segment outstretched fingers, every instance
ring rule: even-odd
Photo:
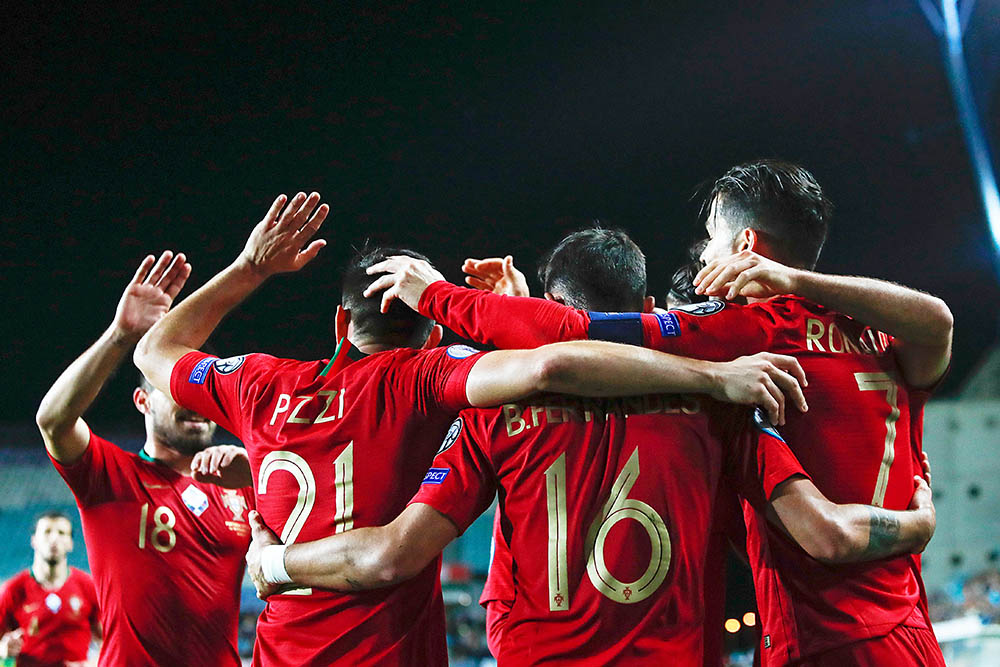
[[[169,250],[165,250],[156,261],[144,280],[143,284],[157,285],[160,279],[166,271],[170,264],[173,257],[173,252]]]
[[[155,261],[156,258],[152,255],[147,255],[140,264],[132,278],[129,284],[141,284]]]

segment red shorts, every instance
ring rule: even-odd
[[[932,629],[900,625],[887,635],[856,642],[792,663],[797,667],[945,667],[942,653]]]

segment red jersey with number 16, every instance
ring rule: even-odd
[[[97,625],[99,612],[94,584],[91,576],[76,568],[71,567],[66,581],[57,589],[44,588],[33,576],[30,570],[21,572],[5,583],[0,593],[0,633],[21,628],[23,645],[17,660],[18,667],[62,667],[68,661],[86,661],[93,626]]]
[[[798,297],[786,296],[744,306],[714,300],[659,314],[589,313],[544,300],[500,296],[439,282],[428,287],[420,301],[420,312],[474,340],[503,347],[535,346],[554,341],[586,337],[636,344],[676,354],[711,360],[726,360],[763,351],[795,355],[810,381],[805,393],[810,409],[806,414],[790,408],[782,433],[820,491],[834,502],[875,504],[896,510],[906,509],[913,494],[913,476],[920,473],[918,431],[926,393],[910,389],[903,381],[893,353],[893,339],[853,319]],[[900,623],[926,623],[918,558],[909,555],[846,566],[826,566],[814,560],[761,517],[747,510],[748,546],[762,621],[762,664],[779,664],[858,640],[885,635]]]
[[[499,646],[500,665],[666,665],[702,667],[703,577],[716,489],[724,465],[757,501],[770,495],[776,485],[803,470],[778,436],[751,428],[749,413],[702,397],[677,395],[594,401],[550,397],[523,404],[506,404],[499,410],[466,410],[454,424],[413,502],[426,503],[449,517],[462,532],[489,506],[498,491],[503,541],[509,544],[513,603]],[[729,451],[745,458],[738,462]]]
[[[384,525],[396,517],[416,490],[456,412],[468,406],[464,383],[479,354],[465,345],[425,351],[404,348],[371,355],[325,377],[323,361],[305,362],[254,354],[222,360],[195,351],[182,357],[173,368],[170,390],[178,403],[214,420],[241,438],[249,454],[261,516],[285,543],[312,541],[356,527]],[[270,597],[258,621],[254,665],[447,665],[443,603],[439,580],[440,558],[412,579],[394,587],[348,594],[321,590],[301,589]]]

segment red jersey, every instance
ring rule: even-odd
[[[450,518],[462,533],[490,504],[499,491],[502,538],[509,546],[515,595],[499,649],[500,664],[702,665],[703,577],[713,507],[724,458],[723,445],[741,438],[744,480],[766,480],[753,497],[767,497],[778,483],[803,471],[780,439],[766,433],[750,438],[747,413],[695,396],[652,396],[598,401],[551,397],[528,404],[507,404],[499,410],[465,410],[452,428],[413,502],[426,503]]]
[[[178,403],[210,418],[242,439],[249,454],[261,516],[285,543],[315,540],[356,527],[386,525],[402,511],[418,486],[456,412],[468,405],[464,383],[479,354],[464,345],[426,351],[399,349],[375,354],[324,377],[322,361],[300,362],[256,353],[223,361],[196,351],[186,355],[174,366],[170,390]],[[446,665],[444,609],[439,580],[440,558],[412,579],[394,587],[355,593],[302,589],[270,597],[258,621],[254,664]]]
[[[251,489],[231,490],[196,481],[142,455],[130,453],[91,433],[89,445],[80,460],[69,466],[52,460],[56,469],[71,488],[79,506],[89,559],[96,585],[104,636],[99,665],[239,665],[237,634],[240,591],[250,534],[246,513],[254,505]]]
[[[0,634],[19,628],[23,630],[23,646],[16,663],[20,667],[63,667],[66,661],[82,661],[86,659],[93,629],[98,623],[98,604],[92,577],[81,570],[71,567],[67,579],[59,589],[46,589],[35,580],[30,570],[23,571],[6,582],[0,592]]]
[[[543,300],[500,296],[438,282],[429,286],[420,300],[420,311],[464,336],[501,347],[521,347],[574,338],[596,338],[636,344],[668,352],[712,360],[725,360],[766,350],[796,356],[810,380],[804,391],[810,407],[808,414],[789,409],[783,434],[818,488],[833,502],[873,504],[896,510],[907,509],[913,490],[913,476],[920,473],[919,430],[922,412],[921,393],[907,387],[896,364],[891,338],[852,319],[798,297],[786,296],[747,306],[710,301],[659,314],[588,313]],[[828,566],[814,560],[750,508],[745,508],[750,555],[762,624],[762,664],[782,663],[861,639],[885,635],[910,617],[922,594],[918,557],[909,555],[854,565]]]

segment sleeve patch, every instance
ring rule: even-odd
[[[425,475],[422,484],[436,484],[438,485],[442,483],[450,472],[450,468],[431,468]]]
[[[641,313],[615,313],[589,312],[590,321],[588,329],[588,338],[595,340],[601,340],[643,346],[643,334]]]
[[[439,455],[452,447],[460,435],[464,424],[463,420],[460,416],[451,424],[436,455]]]
[[[771,423],[765,413],[759,408],[755,408],[753,414],[753,419],[757,429],[783,442],[785,442],[775,427]]]
[[[215,363],[215,368],[217,372],[223,375],[231,374],[240,368],[245,361],[245,355],[243,355],[217,360]]]
[[[447,348],[447,353],[449,357],[456,359],[464,359],[479,353],[479,351],[467,345],[452,345]]]
[[[726,302],[719,300],[710,300],[681,306],[671,309],[697,316],[708,316],[722,311],[726,306]]]
[[[665,313],[656,313],[655,316],[659,325],[662,337],[676,337],[681,335],[681,330],[680,323],[676,315],[670,311]]]
[[[197,363],[190,373],[188,380],[189,383],[201,385],[204,384],[207,377],[208,370],[217,359],[214,357],[206,357]]]

